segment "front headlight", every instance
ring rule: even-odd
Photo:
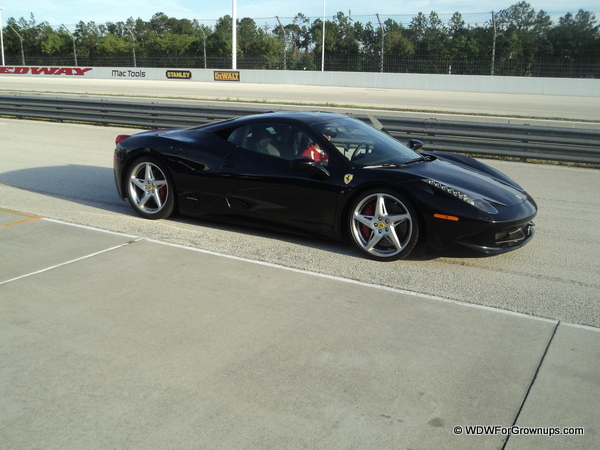
[[[457,198],[477,208],[482,211],[492,214],[497,214],[498,212],[496,208],[489,202],[478,195],[468,190],[461,188],[459,188],[430,179],[423,179],[423,181],[439,189],[444,192]]]

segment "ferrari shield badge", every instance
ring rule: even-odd
[[[345,184],[349,184],[352,180],[353,178],[353,174],[347,174],[344,176],[344,180]]]

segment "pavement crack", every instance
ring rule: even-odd
[[[530,383],[524,396],[511,427],[515,427],[522,412],[533,387],[538,376],[547,354],[555,336],[559,326],[561,322],[558,320],[549,339],[546,347]],[[502,447],[503,450],[505,449],[511,436],[509,433]]]

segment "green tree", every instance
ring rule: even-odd
[[[332,21],[325,21],[325,53],[330,56],[325,60],[331,62],[334,56],[342,56],[357,55],[359,51],[359,43],[355,36],[355,29],[350,18],[346,17],[342,12],[338,12]],[[310,26],[310,36],[312,44],[312,50],[314,59],[320,58],[323,44],[323,23],[322,19],[315,19]],[[343,67],[335,65],[335,70],[341,70]],[[350,70],[347,65],[343,70]],[[350,61],[346,57],[345,61]]]
[[[404,57],[408,57],[414,55],[415,51],[415,44],[408,38],[406,28],[391,19],[387,19],[384,23],[385,37],[385,54],[386,54]]]
[[[130,54],[132,50],[132,47],[130,43],[128,43],[126,39],[122,37],[118,37],[111,33],[109,33],[104,36],[100,38],[97,48],[98,54],[104,56],[122,56]]]
[[[259,53],[257,48],[260,48],[260,41],[263,37],[263,34],[257,29],[255,21],[250,18],[243,18],[238,21],[237,30],[237,43],[240,56],[255,56]]]
[[[522,67],[515,75],[531,75],[531,67],[538,56],[550,53],[551,48],[549,44],[548,35],[551,25],[550,17],[542,10],[537,13],[527,2],[522,1],[497,13],[496,21],[499,31],[497,53],[501,60],[514,59],[523,61]]]
[[[347,16],[342,12],[338,12],[334,17],[334,21],[332,22],[333,30],[333,40],[332,47],[328,50],[340,55],[355,55],[359,53],[360,46],[356,36],[360,31],[360,27],[355,26],[351,18]]]
[[[167,32],[172,31],[169,23],[170,19],[166,14],[162,12],[158,12],[153,15],[149,22],[149,27],[156,35],[160,36]]]
[[[413,18],[409,26],[409,34],[412,39],[417,50],[417,55],[425,56],[448,57],[448,35],[444,24],[435,12],[431,12],[429,16],[420,13]]]
[[[232,16],[227,15],[217,20],[214,30],[207,39],[207,51],[211,53],[220,55],[231,54],[232,48]]]
[[[549,31],[549,39],[552,45],[553,55],[570,60],[578,58],[596,58],[600,57],[600,28],[596,23],[595,16],[591,13],[580,10],[574,17],[570,12],[559,19],[559,24]]]
[[[184,54],[196,39],[194,36],[176,34],[169,32],[164,32],[159,36],[150,37],[146,43],[148,54],[156,57],[165,56],[173,63],[177,62],[179,57]]]
[[[312,44],[310,28],[310,21],[303,13],[298,13],[294,18],[292,24],[285,26],[287,32],[288,32],[291,51],[298,56],[301,54],[305,54],[309,51]]]
[[[37,23],[32,13],[29,20],[22,18],[17,20],[14,18],[8,18],[7,23],[3,30],[3,35],[5,51],[6,55],[13,55],[16,60],[20,61],[21,49],[21,39],[17,36],[17,32],[23,40],[23,50],[26,56],[38,56],[43,54],[42,44],[53,31],[47,22]]]
[[[101,39],[106,33],[106,25],[98,25],[93,21],[86,23],[81,21],[77,24],[73,34],[76,38],[77,52],[78,56],[90,58],[93,61],[97,54],[97,48]]]
[[[70,47],[69,48],[69,43],[67,40],[71,38],[63,33],[51,33],[40,43],[42,52],[48,55],[56,55],[66,53]]]
[[[436,12],[416,14],[407,27],[388,18],[381,26],[379,22],[360,23],[341,12],[326,21],[325,50],[327,69],[344,70],[379,70],[383,45],[385,71],[445,73],[452,64],[452,73],[488,73],[495,44],[494,74],[538,76],[542,58],[560,58],[556,76],[565,66],[571,76],[600,76],[596,69],[600,55],[600,28],[593,14],[580,10],[575,14],[567,13],[554,25],[544,11],[536,12],[525,0],[495,14],[496,21],[470,26],[458,12],[443,20]],[[78,57],[89,64],[101,59],[120,58],[131,54],[133,44],[138,58],[145,58],[145,64],[201,64],[205,50],[211,65],[226,66],[231,54],[232,28],[230,15],[222,17],[211,27],[186,18],[180,19],[158,12],[149,20],[130,17],[124,21],[102,24],[79,22],[72,32],[76,39]],[[257,26],[255,20],[247,17],[238,21],[238,52],[241,58],[251,58],[253,67],[279,68],[285,51],[287,67],[314,70],[320,67],[322,39],[322,19],[311,20],[299,12],[290,24],[283,26]],[[5,51],[9,65],[21,62],[21,37],[27,62],[33,64],[61,64],[73,58],[72,37],[61,27],[51,28],[47,22],[37,23],[32,13],[29,19],[9,18],[3,30]],[[431,64],[423,70],[415,68]]]

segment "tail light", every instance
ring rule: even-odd
[[[115,140],[115,144],[117,144],[122,141],[130,137],[132,135],[128,135],[122,134],[123,135],[118,135]]]

